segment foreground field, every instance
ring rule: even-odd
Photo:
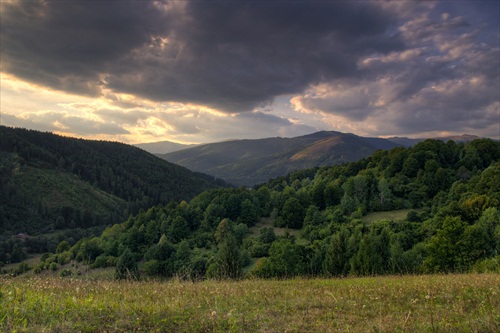
[[[97,281],[41,277],[19,278],[0,278],[0,332],[129,332],[133,331],[150,332],[500,332],[500,275],[479,275],[445,275],[332,279],[303,279],[276,281],[256,280],[188,283],[175,281],[169,282],[127,282]]]

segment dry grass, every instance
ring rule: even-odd
[[[33,267],[39,264],[40,262],[40,258],[43,256],[40,254],[35,254],[37,255],[32,255],[23,261],[23,263],[25,263],[29,265],[31,267]],[[19,266],[22,263],[8,263],[3,266],[2,269],[7,271],[12,270],[16,270]]]
[[[164,282],[134,282],[94,281],[48,277],[0,278],[0,330],[4,332],[263,332],[500,332],[500,274],[470,275],[445,275],[333,279],[255,280],[189,283],[176,281]]]

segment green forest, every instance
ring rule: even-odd
[[[200,173],[194,173],[184,168],[167,162],[138,148],[120,143],[77,139],[37,131],[0,126],[0,263],[21,261],[30,253],[54,252],[61,241],[65,240],[72,244],[81,239],[101,234],[105,227],[122,222],[131,215],[155,205],[189,199],[205,190],[228,185],[222,181]]]
[[[34,271],[57,270],[72,261],[86,263],[92,268],[115,267],[115,279],[166,278],[174,277],[188,280],[213,279],[236,279],[245,277],[286,278],[297,276],[368,276],[390,274],[411,274],[445,272],[500,272],[500,143],[487,139],[479,139],[466,144],[451,141],[427,140],[410,148],[394,148],[388,151],[378,151],[369,158],[341,165],[302,170],[252,188],[221,188],[205,191],[191,199],[153,206],[129,217],[126,221],[105,229],[99,237],[88,237],[73,243],[67,240],[60,242],[53,253],[46,253]],[[394,220],[389,212],[395,212],[403,217]],[[76,274],[73,268],[63,270],[69,275]]]

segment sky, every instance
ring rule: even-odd
[[[253,139],[267,137],[294,137],[322,130],[329,130],[375,137],[405,136],[410,137],[433,137],[466,133],[500,140],[500,1],[318,1],[290,0],[218,1],[120,0],[98,1],[2,0],[0,4],[0,45],[1,65],[0,100],[2,125],[40,130],[81,138],[118,141],[132,144],[167,140],[180,143],[204,143],[235,139]]]

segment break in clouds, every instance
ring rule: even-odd
[[[125,134],[133,132],[134,126],[159,138],[166,131],[180,140],[206,137],[210,141],[244,135],[248,137],[306,134],[318,129],[332,129],[372,135],[411,135],[443,132],[468,133],[499,138],[499,132],[499,8],[496,2],[411,2],[257,1],[14,1],[1,4],[1,41],[2,71],[20,80],[59,91],[106,102],[72,115],[69,109],[42,113],[46,122],[57,121],[69,131],[86,126],[95,132]],[[26,113],[21,117],[3,107],[4,111],[19,122],[23,119],[40,123],[42,118]],[[85,118],[86,123],[76,121],[75,117]]]

